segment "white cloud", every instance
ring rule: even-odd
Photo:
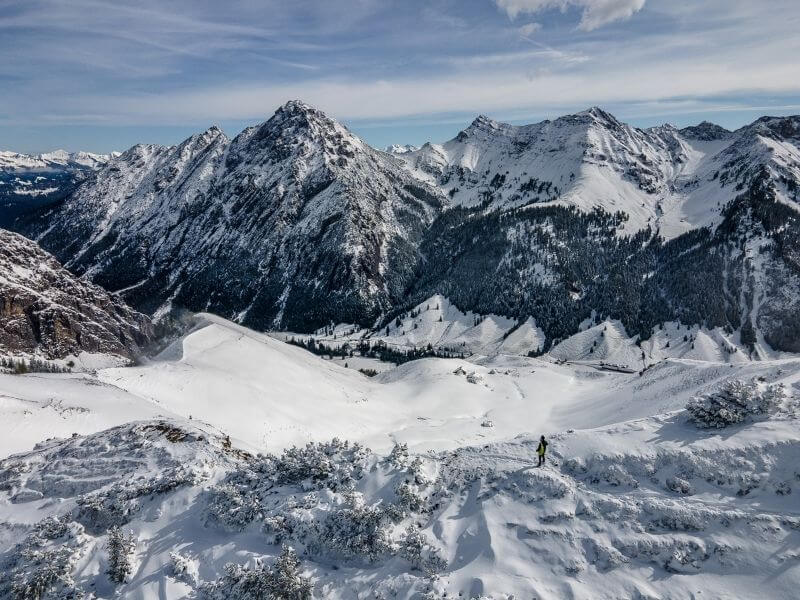
[[[495,0],[496,4],[513,19],[522,14],[535,14],[548,9],[559,9],[564,11],[571,6],[582,8],[582,16],[578,27],[583,30],[590,31],[613,22],[627,19],[644,7],[645,0]]]
[[[542,26],[540,23],[532,22],[522,26],[518,28],[519,33],[524,37],[528,37],[542,28]]]

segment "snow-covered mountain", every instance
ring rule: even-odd
[[[629,217],[621,230],[630,233],[648,227],[669,239],[692,229],[719,224],[722,208],[761,167],[768,167],[776,180],[798,181],[800,174],[797,129],[800,118],[763,118],[733,133],[707,122],[680,130],[668,125],[642,130],[623,123],[597,106],[586,111],[531,125],[514,126],[479,116],[469,127],[444,144],[426,144],[418,151],[397,154],[415,175],[441,187],[456,205],[502,210],[534,204],[558,203],[589,211],[598,207],[612,213],[620,211]],[[781,199],[797,203],[796,188],[781,190]]]
[[[0,171],[55,171],[71,169],[96,169],[106,163],[109,159],[118,155],[120,153],[98,154],[81,151],[69,152],[60,149],[55,151],[34,155],[24,154],[8,151],[0,151]]]
[[[796,259],[800,160],[800,117],[763,118],[732,133],[708,122],[680,130],[669,125],[638,130],[598,108],[532,125],[514,126],[479,117],[453,140],[398,154],[375,151],[337,122],[297,100],[280,108],[272,118],[230,140],[215,126],[175,147],[139,145],[111,160],[55,208],[20,226],[73,270],[126,297],[138,309],[160,316],[175,308],[212,311],[259,328],[283,328],[306,333],[333,322],[380,328],[435,294],[442,294],[465,312],[497,315],[520,322],[532,318],[549,348],[577,332],[586,320],[619,320],[631,338],[648,339],[662,323],[675,322],[737,335],[752,353],[763,342],[778,350],[799,351],[800,270]]]
[[[0,150],[0,227],[10,227],[17,217],[59,200],[67,195],[88,176],[90,172],[97,169],[118,153],[104,155],[81,152],[69,153],[63,150],[57,150],[52,152],[35,155],[30,155]]]
[[[75,272],[84,273],[110,290],[121,290],[134,305],[152,313],[172,305],[216,312],[258,327],[319,326],[336,314],[347,320],[373,320],[392,306],[404,292],[417,264],[420,239],[443,203],[441,192],[412,178],[393,158],[368,146],[338,123],[300,101],[290,102],[279,109],[272,118],[230,140],[215,126],[175,147],[137,145],[109,162],[46,218],[38,236],[43,246],[54,252]]]
[[[401,145],[403,144],[393,144],[386,147],[385,152],[392,154],[402,154],[419,150],[419,147],[409,144]]]
[[[135,357],[140,347],[148,343],[153,335],[152,325],[146,316],[136,312],[98,286],[74,276],[33,242],[17,234],[0,229],[0,355],[25,355],[50,359],[60,359],[69,355],[76,356],[83,352],[114,355],[127,358]]]

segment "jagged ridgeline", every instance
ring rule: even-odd
[[[793,208],[778,202],[766,171],[752,181],[750,188],[727,207],[718,229],[701,228],[667,241],[648,227],[629,236],[617,235],[628,218],[623,212],[611,214],[601,209],[582,212],[573,207],[544,206],[485,213],[462,208],[450,210],[434,223],[421,248],[425,259],[408,306],[412,306],[437,292],[459,305],[481,313],[503,314],[522,318],[533,314],[551,343],[574,334],[583,320],[593,317],[598,324],[605,317],[621,320],[628,333],[647,340],[655,327],[671,320],[741,331],[742,343],[752,345],[756,340],[756,324],[773,347],[794,351],[800,350],[800,224]]]
[[[261,125],[247,129],[231,141],[215,126],[173,147],[139,145],[110,160],[56,206],[18,220],[16,226],[56,255],[71,270],[123,295],[137,309],[160,316],[177,309],[214,312],[257,329],[282,328],[306,333],[334,321],[373,326],[439,292],[462,309],[535,320],[551,344],[576,332],[580,323],[592,316],[620,318],[629,334],[647,338],[660,323],[672,320],[738,331],[744,344],[753,345],[761,336],[776,349],[800,351],[800,278],[797,216],[800,174],[800,117],[762,118],[732,133],[709,122],[680,130],[668,125],[649,129],[634,129],[598,108],[519,128],[480,117],[448,143],[384,152],[373,149],[340,124],[301,102],[292,100]]]

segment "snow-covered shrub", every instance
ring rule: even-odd
[[[424,497],[420,495],[417,486],[404,481],[399,484],[395,489],[395,493],[397,498],[397,504],[402,508],[408,511],[416,513],[420,513],[426,511],[426,501]]]
[[[386,457],[385,462],[397,469],[401,469],[406,466],[409,458],[408,445],[405,443],[395,443],[389,455]]]
[[[0,598],[35,600],[46,598],[73,599],[84,598],[84,593],[75,583],[72,577],[72,572],[84,542],[83,529],[79,524],[62,519],[50,517],[40,522],[33,528],[24,541],[0,558]]]
[[[666,478],[665,484],[668,489],[674,492],[685,495],[691,494],[693,492],[691,484],[686,480],[676,476]]]
[[[722,428],[732,424],[739,423],[753,416],[769,414],[781,405],[785,398],[785,392],[782,385],[760,385],[755,381],[744,382],[740,380],[729,380],[724,383],[721,388],[713,392],[693,397],[687,404],[686,408],[695,424],[700,428]]]
[[[75,520],[81,523],[92,533],[99,534],[112,527],[126,525],[140,508],[139,499],[146,496],[168,493],[180,487],[195,484],[198,480],[197,474],[189,468],[178,467],[168,469],[155,475],[151,479],[131,481],[124,479],[107,488],[81,496],[76,499]]]
[[[447,568],[447,562],[440,554],[437,549],[431,546],[423,534],[413,527],[409,527],[401,543],[399,554],[414,566],[424,572],[427,576],[432,576],[443,571]]]
[[[125,582],[133,571],[132,557],[135,550],[135,543],[132,531],[127,536],[117,527],[113,527],[109,532],[108,539],[106,547],[108,552],[108,564],[107,573],[111,581],[117,583],[121,583]]]
[[[169,574],[176,579],[182,580],[188,583],[195,583],[198,576],[198,570],[196,562],[190,558],[176,551],[172,551],[170,554]]]
[[[265,566],[259,562],[254,569],[235,564],[225,565],[225,575],[213,583],[205,584],[200,590],[201,598],[208,600],[311,600],[313,587],[309,579],[302,576],[298,557],[292,548],[284,546],[281,554],[276,560],[273,566]]]
[[[347,558],[361,558],[374,563],[391,551],[391,542],[387,526],[391,521],[391,515],[379,505],[366,505],[361,494],[354,493],[346,495],[346,505],[330,512],[323,522],[320,534],[320,542],[326,547]]]
[[[268,498],[272,499],[276,487],[287,486],[304,491],[327,489],[335,492],[352,490],[355,482],[364,475],[369,450],[360,445],[334,439],[330,442],[307,444],[304,448],[293,447],[285,451],[280,457],[265,455],[228,474],[223,481],[207,492],[206,522],[215,523],[231,530],[241,530],[254,521],[266,518],[268,513],[264,507]]]
[[[304,448],[294,447],[288,449],[278,458],[273,460],[273,482],[282,485],[296,485],[307,480],[319,489],[326,487],[335,491],[340,487],[351,488],[353,483],[363,475],[366,457],[369,451],[357,443],[352,444],[335,438],[331,442],[319,443],[309,442]]]
[[[255,489],[252,494],[232,484],[222,484],[212,487],[207,493],[207,504],[205,514],[207,523],[214,523],[231,531],[241,531],[261,515],[259,498]]]

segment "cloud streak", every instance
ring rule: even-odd
[[[582,10],[581,20],[578,25],[578,30],[591,31],[613,22],[628,19],[643,8],[646,0],[495,0],[499,8],[505,11],[511,19],[515,19],[521,14],[534,14],[549,10],[557,9],[564,12],[571,7],[576,7]]]
[[[266,119],[276,107],[291,98],[301,98],[348,122],[393,127],[402,141],[402,123],[453,122],[480,113],[523,121],[597,104],[630,107],[631,112],[675,113],[761,105],[791,106],[800,95],[800,37],[800,9],[794,0],[773,0],[771,11],[745,0],[507,0],[462,3],[450,0],[339,0],[335,3],[234,0],[224,6],[210,0],[175,0],[168,4],[147,0],[132,5],[94,0],[6,2],[0,9],[0,79],[4,88],[0,98],[2,145],[21,149],[34,127],[86,127],[201,128],[213,122],[251,123]]]

